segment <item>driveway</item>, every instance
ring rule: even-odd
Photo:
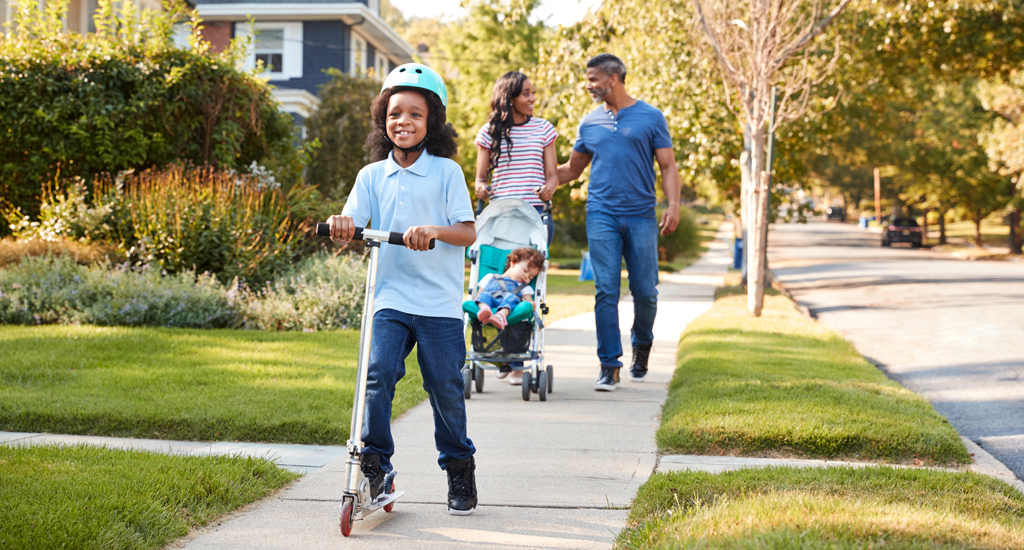
[[[961,261],[942,254],[910,248],[881,248],[879,234],[841,223],[813,222],[806,224],[773,224],[769,240],[769,267],[795,298],[823,323],[842,332],[864,356],[881,367],[891,377],[929,400],[959,431],[1008,466],[1019,479],[1024,479],[1024,262]]]

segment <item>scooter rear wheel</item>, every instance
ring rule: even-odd
[[[392,512],[395,503],[391,502],[383,507],[383,510],[387,513],[388,513]],[[389,492],[389,494],[395,492],[395,484],[392,482]]]
[[[340,529],[343,536],[347,537],[351,534],[353,519],[353,502],[347,498],[343,503],[341,508]]]

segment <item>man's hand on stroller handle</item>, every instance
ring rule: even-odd
[[[352,218],[347,216],[335,215],[329,218],[327,223],[317,223],[316,234],[322,236],[328,236],[337,244],[346,244],[352,240],[373,239],[391,244],[402,245],[414,250],[430,250],[434,248],[436,243],[436,230],[431,226],[412,227],[404,233],[396,232],[386,232],[356,227]]]

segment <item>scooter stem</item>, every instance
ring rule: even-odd
[[[353,412],[348,443],[350,458],[356,459],[354,466],[350,459],[347,474],[347,491],[358,492],[359,478],[358,460],[362,449],[362,432],[364,420],[369,357],[372,338],[372,323],[374,296],[377,273],[377,264],[380,242],[372,239],[366,239],[366,246],[370,248],[363,313],[361,321],[360,344],[357,364],[356,383],[353,402]]]

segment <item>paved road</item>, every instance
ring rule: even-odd
[[[1024,480],[1024,262],[976,262],[952,259],[948,255],[907,248],[881,249],[879,235],[848,224],[813,222],[809,224],[775,224],[770,235],[769,267],[797,300],[822,322],[843,332],[868,359],[883,367],[890,376],[929,400],[964,436],[976,442],[1010,468],[1018,478]]]

